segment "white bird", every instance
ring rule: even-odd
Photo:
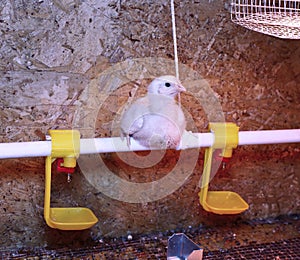
[[[180,93],[186,91],[179,80],[173,76],[167,75],[156,78],[149,84],[147,95],[137,100],[123,113],[121,121],[121,136],[122,138],[126,137],[128,146],[130,146],[130,139],[131,137],[145,147],[149,148],[168,149],[166,148],[176,149],[180,143],[181,137],[185,129],[186,125],[185,117],[180,105],[177,104],[175,98],[178,94],[178,99],[180,99]]]

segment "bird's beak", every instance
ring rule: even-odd
[[[180,84],[175,85],[177,86],[177,89],[179,93],[181,92],[185,92],[186,91],[185,87],[184,87]]]

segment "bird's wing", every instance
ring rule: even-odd
[[[126,136],[131,135],[138,131],[143,127],[144,121],[144,115],[149,113],[149,103],[147,98],[141,98],[139,99],[129,106],[129,108],[125,110],[122,116],[121,123],[121,134],[125,135]]]
[[[131,135],[137,132],[143,127],[144,123],[144,117],[143,115],[141,116],[134,121],[130,127],[129,131],[129,135]]]

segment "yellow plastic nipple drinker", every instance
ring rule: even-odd
[[[235,124],[231,123],[210,123],[209,128],[214,134],[215,138],[214,143],[211,147],[206,149],[205,153],[204,168],[202,177],[201,190],[199,193],[200,203],[206,211],[212,212],[216,214],[237,214],[247,210],[249,206],[237,193],[229,191],[208,191],[208,187],[210,179],[212,160],[213,153],[215,149],[222,149],[222,156],[228,158],[232,156],[232,149],[237,147],[238,143],[238,132],[239,128]]]
[[[78,131],[74,130],[50,130],[49,133],[51,137],[52,145],[52,151],[51,155],[46,158],[46,172],[45,189],[44,212],[44,217],[48,226],[58,229],[63,230],[80,230],[87,229],[94,225],[98,220],[91,210],[87,208],[78,207],[70,208],[50,208],[51,179],[51,166],[54,161],[58,158],[63,158],[63,163],[64,167],[73,168],[76,166],[76,159],[79,155],[80,143],[80,135]]]

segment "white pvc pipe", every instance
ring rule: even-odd
[[[300,142],[300,129],[293,129],[289,130],[275,130],[253,131],[242,131],[238,133],[239,137],[239,145],[269,144],[292,143],[296,143]],[[130,150],[125,140],[123,140],[119,137],[112,137],[108,138],[80,139],[80,154],[104,153],[113,152],[122,152],[133,151],[150,150],[140,145],[135,141],[131,139]],[[0,143],[0,159],[14,158],[47,156],[51,154],[51,141],[40,141],[36,142],[3,143]],[[195,133],[185,132],[182,138],[182,142],[179,149],[183,150],[192,148],[209,147],[214,143],[214,133]]]
[[[130,143],[130,149],[128,146],[126,140],[122,141],[120,137],[112,137],[108,138],[84,139],[80,139],[80,154],[104,153],[111,152],[120,152],[137,151],[141,151],[148,150],[150,149],[141,145],[137,142],[131,138]],[[212,145],[214,140],[214,135],[211,133],[195,133],[185,132],[182,138],[182,143],[179,149],[182,150],[191,148],[208,147]]]
[[[51,154],[51,142],[49,141],[38,141],[34,142],[27,142],[5,143],[0,143],[0,159],[16,158],[29,157],[34,157],[47,156]]]
[[[289,130],[274,130],[252,131],[243,131],[239,132],[239,145],[251,145],[270,144],[291,143],[295,143],[300,142],[300,129],[293,129]]]

